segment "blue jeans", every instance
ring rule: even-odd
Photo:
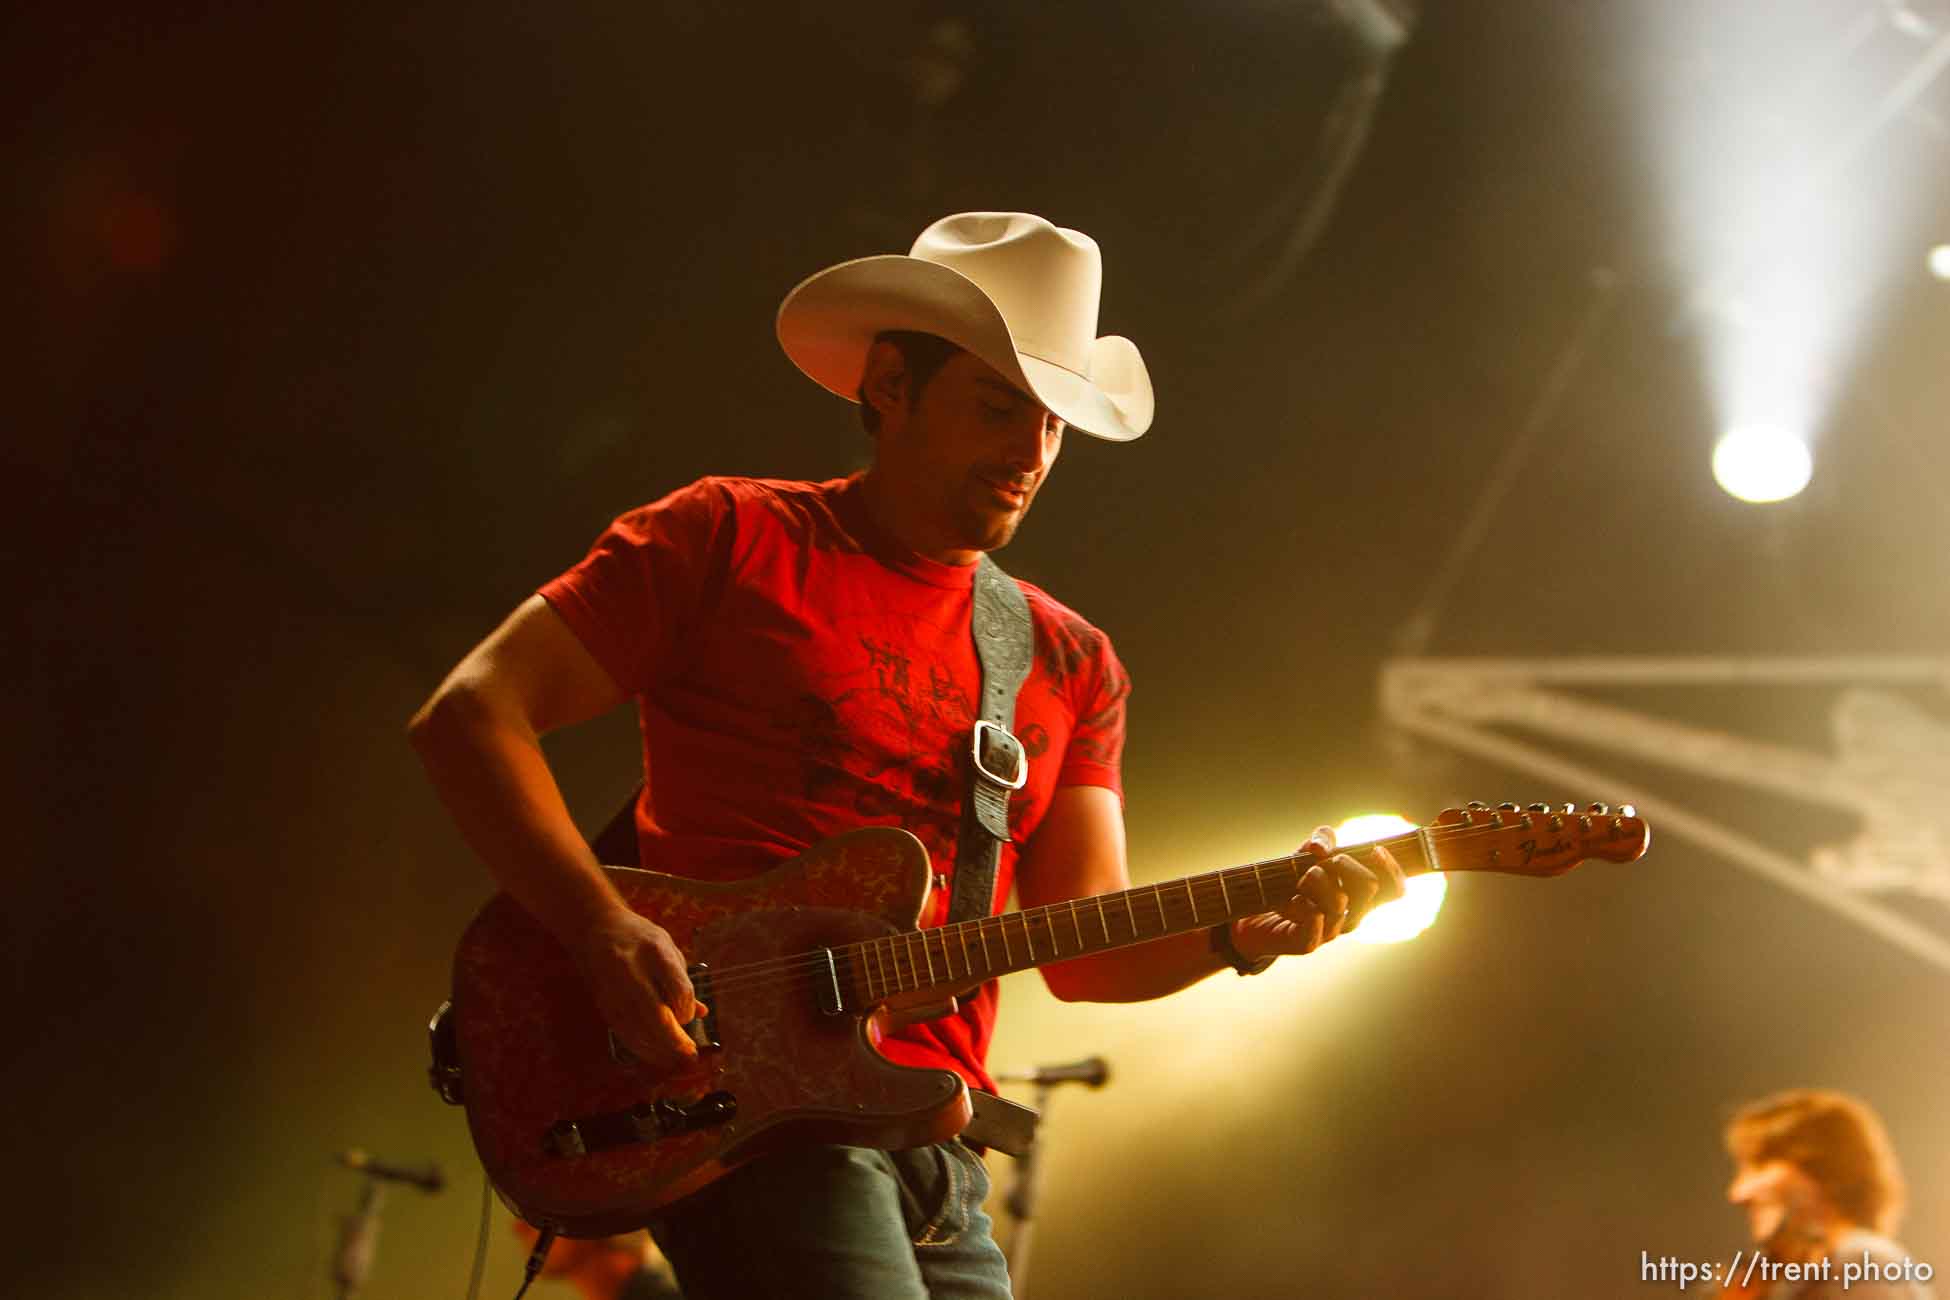
[[[975,1153],[957,1140],[903,1151],[824,1145],[782,1152],[745,1165],[653,1219],[650,1229],[678,1275],[686,1300],[743,1300],[747,1297],[806,1297],[827,1300],[1010,1300],[1007,1268],[982,1205],[990,1187],[986,1168]]]

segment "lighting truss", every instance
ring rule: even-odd
[[[1403,731],[1565,786],[1631,796],[1663,834],[1674,834],[1844,917],[1904,950],[1950,973],[1950,938],[1918,917],[1917,899],[1950,909],[1950,727],[1915,702],[1915,688],[1950,696],[1950,658],[1927,656],[1859,656],[1828,658],[1626,658],[1500,659],[1401,658],[1385,663],[1379,684],[1384,717]],[[1832,753],[1810,752],[1578,696],[1577,688],[1717,685],[1817,688],[1838,691],[1830,716],[1835,745]],[[1802,862],[1759,841],[1705,810],[1635,788],[1632,778],[1551,749],[1528,736],[1739,785],[1770,796],[1854,815],[1860,829],[1843,843],[1809,846]]]

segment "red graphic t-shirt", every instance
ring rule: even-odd
[[[857,477],[816,483],[710,477],[618,518],[581,562],[539,592],[639,707],[647,782],[636,812],[641,862],[656,869],[697,878],[734,879],[756,875],[833,834],[866,825],[899,825],[922,840],[937,872],[951,875],[980,675],[970,628],[974,567],[943,564],[898,549],[874,528],[860,500]],[[1118,791],[1128,680],[1105,635],[1031,583],[1021,583],[1031,614],[1037,653],[1017,698],[1014,728],[1029,758],[1027,784],[1009,800],[1010,841],[1000,853],[996,898],[1008,897],[1020,848],[1034,834],[1058,785],[1096,785]],[[997,1006],[993,981],[951,1015],[896,1031],[881,1047],[897,1063],[955,1069],[975,1087],[994,1088],[984,1064]],[[951,890],[935,890],[923,926],[943,923]]]

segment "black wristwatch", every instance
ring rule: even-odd
[[[1209,945],[1212,951],[1217,954],[1241,976],[1260,975],[1274,964],[1276,957],[1271,954],[1254,959],[1246,957],[1237,947],[1232,936],[1232,923],[1228,922],[1212,927],[1209,933]]]

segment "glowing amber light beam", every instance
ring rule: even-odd
[[[1375,944],[1404,942],[1419,935],[1434,922],[1446,895],[1447,878],[1439,872],[1409,878],[1404,897],[1377,907],[1363,920],[1350,937],[1361,942]],[[1337,843],[1344,846],[1368,842],[1414,829],[1414,824],[1394,814],[1368,814],[1347,819],[1335,828]]]

